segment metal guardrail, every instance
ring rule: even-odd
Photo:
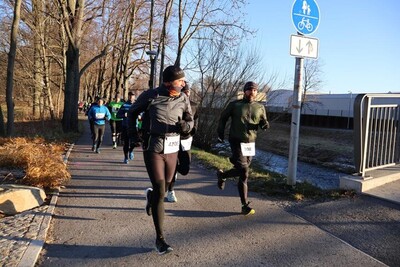
[[[399,124],[400,112],[400,94],[360,94],[355,98],[354,107],[354,154],[355,168],[359,175],[365,178],[367,171],[379,169],[395,165],[399,163],[400,147],[399,133],[400,129]]]

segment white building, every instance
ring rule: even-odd
[[[347,94],[321,94],[309,93],[306,97],[306,99],[302,109],[302,114],[329,116],[349,117],[353,117],[353,111],[354,99],[357,96],[351,93]],[[269,111],[274,112],[290,112],[291,107],[292,103],[293,94],[293,90],[278,89],[280,90],[274,90],[269,92],[267,96],[267,100],[266,104]]]

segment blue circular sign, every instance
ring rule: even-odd
[[[319,24],[320,18],[320,13],[319,8],[315,0],[295,0],[292,7],[292,21],[297,31],[302,34],[307,35],[311,34],[316,31]]]

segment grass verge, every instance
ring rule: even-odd
[[[323,190],[309,183],[305,182],[298,183],[294,186],[288,185],[285,176],[275,173],[263,170],[259,167],[255,165],[250,168],[250,177],[248,182],[249,190],[268,196],[282,199],[299,201],[306,200],[313,200],[336,199],[344,197],[351,197],[355,195],[355,192],[351,190]],[[217,155],[192,147],[192,153],[195,158],[201,161],[206,167],[215,169],[216,170],[221,169],[226,170],[232,168],[232,164],[230,162],[228,157]]]

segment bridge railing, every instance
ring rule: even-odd
[[[399,109],[400,99],[400,94],[358,94],[354,103],[354,156],[355,168],[359,176],[366,177],[366,172],[395,165],[399,162],[400,148],[399,132],[400,130],[399,123],[400,107]]]

